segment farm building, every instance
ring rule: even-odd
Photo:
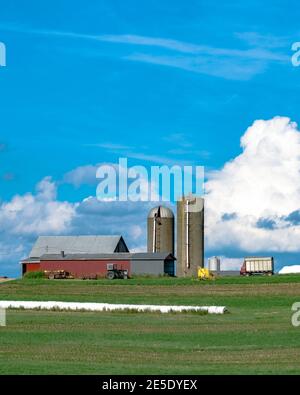
[[[173,254],[160,252],[161,253],[131,253],[131,270],[132,274],[141,275],[145,274],[145,275],[149,274],[154,275],[162,275],[166,274],[171,276],[175,276],[175,261],[176,259]]]
[[[76,278],[89,278],[102,277],[107,274],[107,264],[114,264],[118,270],[127,270],[129,275],[140,274],[161,275],[165,274],[174,275],[174,255],[166,253],[130,253],[123,238],[118,236],[41,236],[37,241],[33,247],[29,257],[21,261],[23,276],[26,272],[35,271],[45,271],[64,270],[70,273]]]

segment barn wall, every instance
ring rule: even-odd
[[[131,263],[131,270],[132,274],[136,274],[136,275],[140,274],[159,275],[163,275],[164,273],[164,261],[162,260],[144,260],[140,259],[142,260],[132,260]]]
[[[130,265],[129,261],[97,260],[59,260],[55,261],[51,260],[42,260],[41,263],[41,270],[43,271],[64,270],[70,272],[75,277],[79,278],[85,276],[97,276],[95,275],[105,276],[107,272],[107,264],[110,263],[117,264],[117,269],[127,269],[130,276]]]
[[[22,265],[26,266],[24,267],[25,271],[24,269],[24,275],[27,272],[31,272],[38,271],[42,270],[40,268],[40,263],[27,263]]]

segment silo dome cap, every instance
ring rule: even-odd
[[[168,208],[163,206],[157,206],[159,207],[152,208],[149,213],[148,216],[148,218],[153,218],[156,216],[163,218],[174,218],[174,215],[171,209]]]

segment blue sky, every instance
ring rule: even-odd
[[[207,173],[219,169],[241,153],[240,138],[254,121],[261,119],[269,120],[277,116],[287,117],[296,122],[300,121],[299,104],[300,68],[293,67],[290,60],[292,42],[300,41],[299,20],[299,6],[296,1],[265,1],[263,7],[260,1],[190,1],[166,0],[141,2],[136,0],[43,1],[0,0],[0,42],[5,43],[7,51],[7,67],[0,67],[0,196],[2,205],[11,202],[16,195],[36,194],[36,185],[46,177],[50,177],[56,188],[53,201],[77,204],[89,196],[94,196],[93,168],[97,163],[116,162],[120,156],[127,156],[131,165],[144,165],[182,163],[205,165]],[[22,247],[12,262],[24,255],[38,233],[38,227],[31,232],[22,229],[7,231],[1,223],[2,243],[14,237],[13,251],[21,243]],[[82,224],[90,222],[77,216],[75,222],[81,224],[71,232],[111,231],[100,227],[85,228]],[[16,269],[5,251],[3,260],[6,272],[13,273]],[[282,260],[294,262],[298,251],[294,251],[289,255],[281,248]],[[240,257],[244,252],[232,245],[228,250],[231,257]],[[70,175],[79,167],[84,175],[76,184]],[[97,212],[97,219],[114,212],[115,208],[107,206],[104,211]],[[141,235],[136,237],[136,246],[143,243]],[[60,233],[60,228],[49,228],[48,232]],[[209,252],[223,253],[212,247]]]

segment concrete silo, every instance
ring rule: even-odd
[[[197,277],[198,267],[204,267],[204,199],[200,197],[189,195],[188,197],[184,197],[179,201],[177,203],[177,266],[176,275],[179,277]]]
[[[147,248],[148,252],[159,252],[170,253],[174,254],[174,215],[171,209],[163,206],[159,206],[150,210],[147,221],[147,229],[148,233],[147,244]]]

